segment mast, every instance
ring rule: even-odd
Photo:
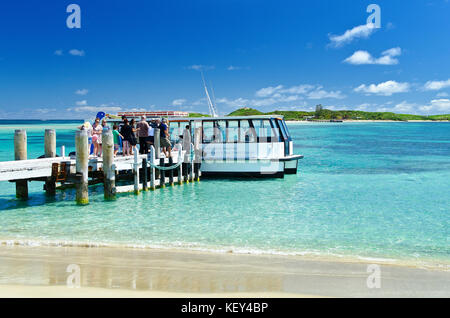
[[[209,109],[210,115],[213,117],[218,117],[217,113],[217,109],[213,103],[210,97],[206,84],[203,73],[203,71],[201,71],[201,75],[205,92],[206,93],[207,101]]]

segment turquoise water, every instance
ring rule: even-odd
[[[295,152],[306,156],[300,163],[300,174],[272,180],[208,180],[136,195],[121,194],[115,202],[104,202],[101,187],[92,187],[91,203],[83,208],[75,205],[73,191],[59,192],[55,200],[46,198],[42,190],[42,182],[30,183],[31,199],[25,203],[15,200],[13,183],[0,182],[0,242],[14,241],[29,244],[115,244],[144,247],[170,247],[256,253],[278,253],[340,257],[380,258],[450,265],[449,223],[450,201],[450,123],[355,123],[325,124],[290,124],[289,129],[294,138]],[[27,127],[29,144],[29,159],[43,154],[43,131],[51,125],[56,128],[58,146],[65,144],[67,153],[74,148],[74,128],[78,123],[50,123],[42,122],[0,123],[0,138],[3,146],[0,150],[0,160],[13,160],[13,140],[14,128]]]

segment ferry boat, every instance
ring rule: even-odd
[[[169,116],[169,132],[172,145],[181,144],[186,150],[186,131],[190,139],[187,144],[193,143],[196,128],[200,128],[201,159],[195,161],[201,164],[202,177],[225,177],[246,176],[283,178],[285,174],[296,174],[298,170],[298,160],[304,157],[293,153],[293,142],[283,116],[279,115],[259,115],[257,116],[194,117],[179,117]],[[121,113],[115,116],[108,114],[105,116],[114,122],[120,122],[121,116],[126,116],[129,120],[133,118],[138,122],[141,115],[145,115],[148,122],[162,118],[152,113]]]
[[[169,118],[169,131],[173,144],[179,143],[187,128],[193,141],[195,128],[201,128],[201,146],[202,152],[201,165],[202,177],[215,176],[223,177],[242,176],[275,177],[282,178],[286,174],[297,174],[298,160],[304,157],[293,153],[293,142],[283,116],[275,115],[263,115],[259,116],[219,117],[181,118]]]

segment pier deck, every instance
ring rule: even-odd
[[[75,173],[76,160],[75,157],[65,157],[47,158],[0,162],[0,181],[33,180],[38,180],[52,176],[52,166],[54,162],[60,164],[64,162],[70,164],[71,173]],[[114,162],[117,172],[133,169],[134,160],[134,156],[118,156],[114,158]],[[102,171],[102,166],[103,162],[101,157],[89,157],[89,171]],[[142,165],[142,159],[147,159],[147,155],[138,155],[138,163]],[[174,164],[178,163],[178,153],[173,153],[172,156]],[[163,157],[166,164],[168,164],[168,158]]]
[[[87,130],[77,131],[75,135],[76,154],[72,156],[65,156],[64,145],[61,149],[59,158],[56,153],[56,134],[54,129],[46,129],[44,137],[45,158],[33,159],[27,159],[27,135],[25,130],[16,130],[14,137],[14,161],[0,162],[0,181],[7,181],[16,183],[16,197],[24,200],[28,199],[28,182],[33,181],[45,182],[44,189],[48,195],[54,195],[57,189],[63,190],[69,187],[76,187],[76,203],[81,204],[89,204],[89,198],[88,185],[103,183],[105,199],[115,199],[116,193],[127,192],[133,192],[137,194],[142,190],[153,190],[157,188],[163,188],[167,185],[181,184],[183,182],[198,181],[201,175],[199,163],[194,163],[194,156],[189,154],[198,153],[199,144],[193,145],[188,141],[186,150],[182,150],[182,144],[177,145],[178,150],[172,151],[170,158],[165,158],[161,151],[159,129],[155,129],[155,144],[150,146],[150,153],[139,155],[137,147],[134,147],[134,156],[114,156],[114,146],[112,130],[107,128],[102,132],[103,146],[102,157],[90,156]],[[199,136],[199,132],[197,128],[194,135]],[[116,181],[121,184],[116,186]]]

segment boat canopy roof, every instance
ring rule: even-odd
[[[168,118],[169,122],[175,122],[182,121],[180,122],[195,121],[204,121],[223,120],[227,121],[231,120],[260,119],[279,119],[281,120],[285,117],[282,115],[273,114],[275,115],[263,115],[241,116],[231,116],[209,117],[190,117]]]

